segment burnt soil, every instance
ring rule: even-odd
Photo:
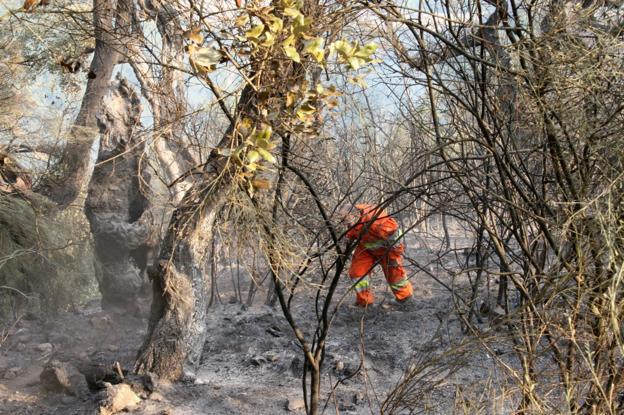
[[[445,356],[445,351],[459,348],[466,338],[454,313],[451,294],[427,275],[410,269],[411,279],[415,287],[415,302],[407,311],[396,304],[378,271],[373,277],[377,298],[376,304],[366,309],[351,306],[352,294],[347,292],[332,324],[323,365],[321,408],[327,414],[378,414],[390,391],[401,381],[407,369],[418,369],[413,381],[412,407],[424,413],[451,414],[457,403],[458,390],[466,394],[483,392],[482,384],[491,378],[495,366],[488,354],[477,347],[469,347],[460,355]],[[191,381],[169,384],[155,380],[155,393],[138,392],[142,402],[130,412],[140,414],[260,414],[303,413],[301,379],[303,355],[292,331],[278,306],[265,306],[261,291],[250,307],[233,300],[218,302],[208,309],[208,336],[197,378]],[[97,367],[110,368],[117,362],[124,371],[130,372],[147,326],[147,319],[127,314],[112,314],[101,311],[97,300],[84,307],[49,320],[21,318],[8,332],[0,345],[0,414],[97,414],[97,394],[87,391],[58,393],[45,390],[39,377],[45,365],[53,360],[69,364],[85,374]],[[314,314],[313,298],[302,295],[302,301],[292,303],[296,321],[308,321]],[[428,252],[412,250],[412,257],[426,264]],[[348,282],[345,276],[338,287],[339,298],[348,291]],[[313,324],[303,324],[302,329],[308,337],[313,329]],[[387,413],[411,413],[399,406]],[[232,294],[224,290],[221,299]],[[446,275],[437,270],[440,279]]]

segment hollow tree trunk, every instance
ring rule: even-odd
[[[120,308],[127,311],[141,312],[141,304],[147,304],[139,298],[148,294],[146,272],[148,260],[154,247],[151,236],[155,235],[154,224],[150,213],[148,200],[141,192],[139,161],[144,148],[143,141],[134,131],[139,124],[142,108],[138,94],[127,81],[118,75],[115,87],[104,100],[101,111],[98,116],[102,137],[97,162],[89,188],[85,208],[95,243],[95,253],[97,260],[96,275],[102,297],[102,305],[104,309]]]

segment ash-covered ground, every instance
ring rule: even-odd
[[[406,261],[415,289],[415,301],[411,309],[404,310],[394,302],[379,269],[372,278],[377,298],[376,304],[365,310],[352,306],[352,293],[347,294],[331,325],[323,368],[321,407],[326,414],[379,414],[383,406],[385,413],[425,413],[438,414],[461,413],[506,413],[504,400],[488,395],[504,377],[494,359],[503,359],[509,351],[502,345],[492,353],[462,331],[454,310],[452,292]],[[268,307],[261,296],[250,306],[228,300],[233,292],[221,291],[222,302],[217,302],[209,309],[208,332],[200,369],[194,382],[167,384],[154,379],[152,385],[133,388],[139,399],[123,410],[139,414],[258,414],[303,413],[302,388],[303,353],[279,306]],[[118,367],[123,372],[130,372],[147,325],[146,319],[126,314],[106,314],[100,310],[96,300],[88,306],[49,321],[22,319],[8,331],[0,347],[0,414],[88,414],[100,412],[101,394],[89,390],[84,378],[102,368]],[[447,285],[462,289],[440,262],[433,262],[437,255],[420,241],[409,239],[406,255],[431,272]],[[314,299],[304,294],[292,304],[293,315],[309,338],[314,327]],[[350,288],[348,278],[344,276],[338,288],[337,300]],[[51,373],[67,380],[60,388]],[[449,268],[462,256],[447,259]],[[488,321],[484,317],[482,325],[487,331]],[[124,382],[134,385],[131,375]]]

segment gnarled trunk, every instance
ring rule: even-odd
[[[189,191],[179,207],[174,213],[157,264],[151,272],[153,280],[153,300],[147,336],[139,353],[135,369],[139,373],[153,372],[164,378],[172,380],[184,377],[193,377],[198,364],[206,337],[206,328],[205,324],[207,300],[206,282],[204,275],[207,242],[212,236],[215,217],[223,201],[223,194],[221,190],[226,184],[227,179],[222,178],[213,186],[202,186],[199,191]]]
[[[95,244],[95,252],[98,263],[96,275],[102,296],[102,304],[104,308],[119,307],[124,310],[142,311],[140,305],[147,303],[139,298],[147,293],[147,279],[145,275],[149,256],[154,246],[151,236],[155,233],[147,199],[141,190],[139,162],[144,146],[142,138],[135,134],[135,129],[139,124],[142,109],[139,96],[126,80],[118,76],[115,87],[105,99],[100,113],[98,117],[102,136],[97,162],[90,185],[85,207]]]
[[[206,316],[207,294],[204,267],[206,263],[208,242],[212,240],[215,218],[225,200],[226,188],[232,185],[232,167],[227,158],[214,150],[203,168],[203,179],[194,182],[172,215],[156,264],[150,273],[153,283],[153,298],[147,335],[138,354],[135,371],[139,373],[153,372],[162,378],[174,380],[187,376],[194,377],[206,338]],[[254,102],[255,94],[250,86],[243,89],[238,105],[239,113],[251,113],[255,111]],[[236,126],[232,123],[216,148],[229,148],[238,137],[234,132]]]
[[[99,136],[96,116],[100,108],[102,100],[109,89],[109,84],[113,70],[119,59],[119,53],[117,52],[114,23],[117,12],[117,0],[94,0],[93,7],[95,41],[96,45],[89,72],[86,90],[82,101],[80,110],[75,120],[54,174],[47,177],[42,185],[41,191],[53,201],[62,206],[66,206],[76,203],[76,199],[85,192],[88,185],[94,164],[94,160],[89,154]]]

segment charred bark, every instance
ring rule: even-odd
[[[140,297],[148,293],[146,271],[149,257],[154,248],[155,243],[151,237],[155,233],[148,200],[142,193],[140,179],[147,181],[140,170],[139,160],[144,148],[144,143],[135,131],[140,122],[141,104],[139,96],[126,80],[118,76],[114,90],[105,98],[98,120],[102,137],[97,162],[89,188],[85,208],[95,243],[95,252],[98,263],[96,274],[102,298],[102,307],[108,309],[119,307],[124,310],[140,312],[140,305],[147,301],[139,301]]]
[[[209,186],[196,186],[185,195],[180,207],[173,214],[157,263],[150,273],[153,280],[153,297],[148,332],[137,359],[135,370],[140,373],[154,372],[162,378],[171,380],[194,377],[206,337],[206,328],[205,324],[207,300],[207,289],[204,270],[207,243],[212,237],[215,217],[223,201],[223,189],[228,181],[223,165],[224,157],[213,157],[211,164],[214,168],[213,181]]]
[[[149,273],[153,283],[153,297],[147,335],[137,357],[135,371],[139,373],[152,372],[165,379],[172,380],[194,377],[206,338],[206,322],[207,288],[204,269],[207,258],[207,246],[213,238],[213,229],[216,216],[224,202],[226,187],[232,185],[232,166],[228,159],[217,151],[213,151],[204,166],[202,179],[194,182],[172,215],[156,264]],[[247,85],[243,90],[237,108],[239,113],[251,114],[255,112],[255,92]],[[217,148],[229,148],[240,138],[235,132],[235,124],[230,124]]]
[[[227,188],[233,185],[233,164],[223,154],[238,146],[242,140],[235,128],[236,120],[243,116],[253,119],[258,118],[258,87],[247,84],[242,91],[234,116],[224,109],[231,123],[217,147],[225,151],[213,151],[201,170],[197,169],[196,173],[201,173],[201,178],[192,183],[173,213],[156,265],[150,274],[153,281],[153,299],[148,332],[138,355],[134,370],[140,373],[153,372],[164,379],[175,380],[185,377],[194,378],[206,337],[206,327],[205,323],[207,298],[204,268],[208,243],[212,240],[214,223],[217,213],[223,205]],[[300,68],[281,61],[264,73],[257,82],[262,85],[266,77],[266,83],[275,82],[276,74],[280,74],[279,79],[288,79],[289,75],[304,76],[305,72]],[[271,94],[286,93],[272,87]],[[261,63],[254,63],[250,72],[254,75],[254,66]],[[134,71],[140,73],[138,66]],[[284,82],[283,88],[290,84]]]
[[[59,160],[54,173],[45,178],[40,191],[62,207],[72,204],[87,187],[93,166],[93,162],[90,151],[98,137],[98,133],[96,115],[100,108],[102,100],[108,91],[113,70],[119,59],[119,53],[117,52],[114,26],[117,4],[117,0],[94,0],[93,5],[95,49],[88,76],[88,80],[81,107]]]

